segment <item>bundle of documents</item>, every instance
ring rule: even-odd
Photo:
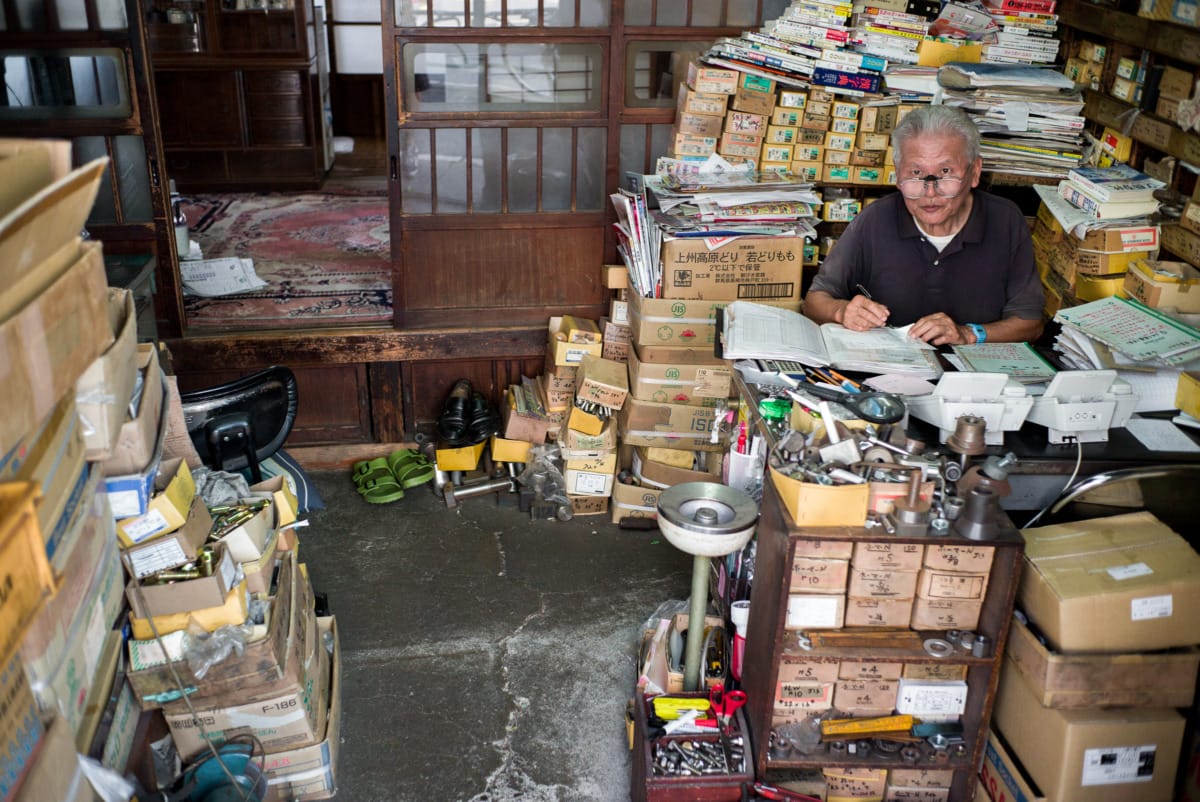
[[[999,29],[994,42],[983,47],[983,61],[995,63],[1052,64],[1056,61],[1060,42],[1056,37],[1057,25],[1056,0],[983,0],[983,6]]]
[[[268,282],[261,279],[255,272],[252,258],[229,257],[216,259],[180,260],[180,271],[185,294],[203,297],[220,297],[256,291],[268,286]]]
[[[952,350],[963,371],[993,373],[1003,373],[1023,384],[1040,384],[1049,381],[1057,373],[1056,369],[1039,354],[1029,343],[990,343],[952,346]]]
[[[630,282],[637,293],[645,297],[653,297],[660,277],[659,255],[662,236],[661,232],[651,219],[648,211],[645,190],[636,193],[621,188],[610,197],[617,215],[617,221],[613,225],[617,238],[617,249],[627,267]]]
[[[1069,169],[1079,165],[1083,151],[1085,118],[1081,114],[1084,103],[1082,96],[1068,77],[1052,70],[1024,65],[950,63],[939,69],[938,79],[945,92],[943,103],[961,107],[971,115],[981,132],[984,169],[1011,173],[1051,177],[1065,177]]]
[[[797,312],[738,300],[725,308],[722,336],[723,357],[727,359],[774,359],[789,360],[815,367],[831,365],[839,369],[879,374],[894,374],[934,379],[943,374],[933,346],[908,337],[903,330],[884,327],[858,333],[835,323],[819,325]]]
[[[1124,164],[1116,164],[1107,168],[1081,167],[1070,170],[1066,179],[1058,184],[1058,194],[1074,206],[1091,216],[1102,220],[1127,219],[1147,216],[1157,211],[1158,203],[1154,197],[1154,192],[1164,187],[1165,183]]]
[[[888,62],[915,65],[918,61],[917,50],[921,41],[928,35],[930,24],[929,20],[919,15],[868,7],[854,16],[854,26],[849,42],[854,51],[880,57]]]

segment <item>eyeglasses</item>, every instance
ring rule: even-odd
[[[927,188],[931,185],[938,196],[945,197],[951,197],[955,195],[961,190],[964,180],[963,178],[954,176],[935,176],[931,174],[922,177],[912,177],[898,181],[898,186],[901,192],[905,197],[914,199],[923,197],[926,193]]]

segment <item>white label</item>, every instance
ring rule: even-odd
[[[610,474],[600,474],[579,472],[575,474],[575,485],[573,492],[579,495],[595,495],[602,494],[605,490]]]
[[[139,543],[168,528],[168,523],[159,509],[152,509],[143,516],[122,524],[122,529],[128,538],[135,543]]]
[[[842,597],[813,596],[794,594],[789,596],[787,612],[787,628],[795,629],[804,627],[825,628],[834,628],[842,626],[842,619],[839,613]]]
[[[1105,570],[1114,580],[1121,581],[1133,578],[1151,575],[1153,571],[1149,566],[1144,563],[1135,563],[1130,565],[1111,567]]]
[[[140,494],[137,490],[116,491],[108,494],[112,514],[114,518],[118,520],[138,515],[142,511]]]
[[[1131,621],[1138,621],[1172,617],[1173,611],[1173,598],[1171,594],[1131,599]]]
[[[1081,785],[1109,785],[1151,781],[1154,775],[1156,751],[1155,744],[1133,747],[1116,747],[1087,749],[1084,753]]]
[[[914,681],[901,679],[895,710],[899,713],[923,717],[940,717],[961,715],[965,709],[967,694],[967,685],[964,681],[942,682]]]
[[[160,571],[171,569],[187,562],[188,558],[179,542],[173,538],[138,550],[129,554],[131,564],[137,578],[140,579]]]

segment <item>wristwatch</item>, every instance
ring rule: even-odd
[[[974,334],[975,338],[976,344],[982,344],[986,342],[987,338],[987,332],[983,325],[975,323],[966,323],[965,326]]]

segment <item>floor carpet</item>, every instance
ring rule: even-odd
[[[387,198],[366,184],[365,188],[347,187],[338,192],[294,194],[266,193],[207,195],[185,198],[183,205],[193,239],[200,244],[204,257],[250,257],[257,275],[270,285],[260,291],[219,298],[186,297],[185,306],[189,328],[207,330],[301,328],[389,323],[392,318],[391,264]]]

